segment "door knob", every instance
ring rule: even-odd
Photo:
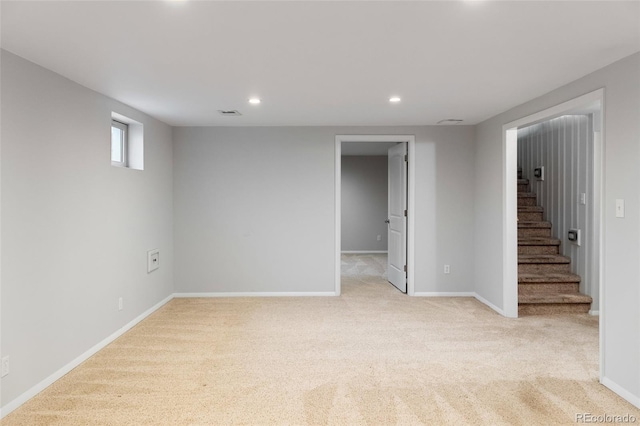
[[[386,222],[385,223],[389,224],[390,222],[390,220],[388,219],[384,221]]]

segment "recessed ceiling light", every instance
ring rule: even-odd
[[[389,102],[393,103],[397,103],[401,101],[401,98],[397,96],[393,96],[389,98]]]
[[[261,99],[254,97],[252,98],[250,98],[249,101],[250,104],[259,104],[261,103]]]

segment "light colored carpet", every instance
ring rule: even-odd
[[[598,383],[598,319],[583,314],[505,319],[471,298],[410,298],[396,290],[378,275],[350,275],[343,277],[342,297],[195,299],[175,299],[3,420],[1,425],[176,425],[273,424],[354,425],[421,424],[536,425],[575,424],[575,413],[610,414],[632,414],[640,419],[640,411]]]

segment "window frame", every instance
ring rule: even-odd
[[[128,168],[128,162],[129,126],[129,124],[113,119],[111,121],[111,128],[116,128],[122,131],[121,149],[122,155],[122,161],[114,161],[111,158],[111,165],[119,167]],[[110,142],[110,147],[112,150],[113,144],[113,140],[111,135]]]

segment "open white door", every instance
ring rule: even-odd
[[[407,215],[407,143],[400,143],[388,150],[388,270],[388,280],[403,293],[407,292]]]

